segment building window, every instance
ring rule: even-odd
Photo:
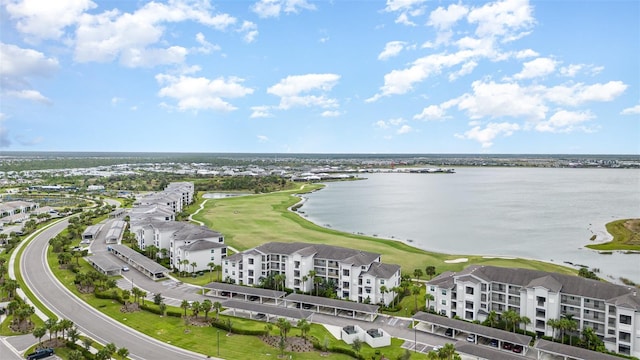
[[[367,279],[366,282],[366,284],[371,284],[371,280],[369,279]]]
[[[444,299],[442,300],[441,301],[441,305],[446,305],[446,300]]]
[[[436,289],[435,286],[430,286],[430,290],[431,292],[435,292]]]
[[[380,280],[380,284],[383,285],[385,284],[385,280]]]
[[[630,342],[631,338],[631,337],[630,333],[621,331],[619,333],[618,339],[619,341]]]
[[[620,314],[619,319],[620,324],[631,325],[631,316],[625,315],[621,315]]]
[[[447,295],[447,290],[443,289],[441,293],[443,295]]]
[[[487,284],[483,283],[481,285],[481,291],[487,291]]]
[[[349,276],[350,274],[350,270],[348,269],[343,269],[343,276]]]
[[[212,261],[216,260],[215,259],[215,257],[213,256],[209,259]]]
[[[474,288],[472,287],[466,287],[466,294],[473,295],[474,293]]]
[[[215,249],[211,249],[210,253],[213,254],[215,253]]]
[[[253,258],[249,258],[248,260],[248,264],[251,265],[255,264],[254,263],[254,259]]]

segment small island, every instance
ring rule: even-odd
[[[608,252],[616,250],[626,251],[630,253],[640,253],[640,219],[623,219],[610,222],[606,224],[607,231],[613,236],[613,240],[605,243],[588,245],[585,247],[595,250]]]

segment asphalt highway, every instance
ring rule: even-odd
[[[68,223],[63,221],[47,229],[38,235],[28,244],[23,253],[20,264],[20,270],[26,284],[40,301],[48,308],[61,318],[72,320],[81,332],[101,343],[106,344],[112,342],[119,348],[124,347],[128,349],[130,353],[129,357],[134,360],[145,359],[172,359],[177,360],[204,359],[208,356],[188,351],[159,341],[121,324],[99,312],[76,297],[56,279],[47,265],[46,252],[49,239],[65,229]]]

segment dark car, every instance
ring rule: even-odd
[[[513,344],[506,342],[503,345],[503,349],[508,350],[512,350],[513,346]]]
[[[494,347],[498,347],[498,340],[494,339],[492,339],[490,343],[490,346]]]
[[[263,313],[258,313],[257,315],[256,313],[255,319],[257,320],[261,320],[265,318],[267,316]]]
[[[257,296],[249,296],[248,299],[250,301],[256,301],[260,298]]]
[[[445,335],[447,336],[451,336],[449,337],[453,336],[453,329],[451,328],[447,328],[445,331]]]
[[[26,358],[28,360],[35,360],[40,359],[51,356],[54,354],[54,350],[50,348],[45,348],[41,349],[38,349],[34,352],[27,355]]]
[[[523,349],[523,346],[520,345],[516,345],[514,346],[512,351],[515,353],[522,353]]]

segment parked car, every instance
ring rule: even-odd
[[[447,328],[445,331],[445,335],[448,336],[452,337],[453,335],[453,329],[451,328]]]
[[[436,351],[436,352],[440,350],[442,347],[443,346],[437,345],[435,346],[434,346],[432,351]]]
[[[497,348],[499,344],[499,343],[497,339],[492,339],[490,343],[490,346],[495,347]]]
[[[474,343],[475,341],[475,335],[471,334],[469,334],[466,339],[469,343],[470,342]]]
[[[45,358],[53,355],[54,354],[54,350],[50,348],[40,348],[42,349],[38,349],[34,352],[27,355],[26,354],[26,359],[29,360],[35,360]]]
[[[514,344],[512,352],[513,351],[515,353],[522,353],[523,349],[523,346],[519,345],[515,345]]]
[[[265,318],[267,316],[263,313],[258,313],[255,317],[256,320],[260,320]]]
[[[129,271],[129,267],[127,266],[123,266],[122,269],[122,271]]]
[[[260,298],[257,296],[249,296],[248,299],[250,301],[256,301]]]
[[[503,349],[508,350],[512,350],[513,346],[513,344],[506,342],[504,343],[503,344]]]

